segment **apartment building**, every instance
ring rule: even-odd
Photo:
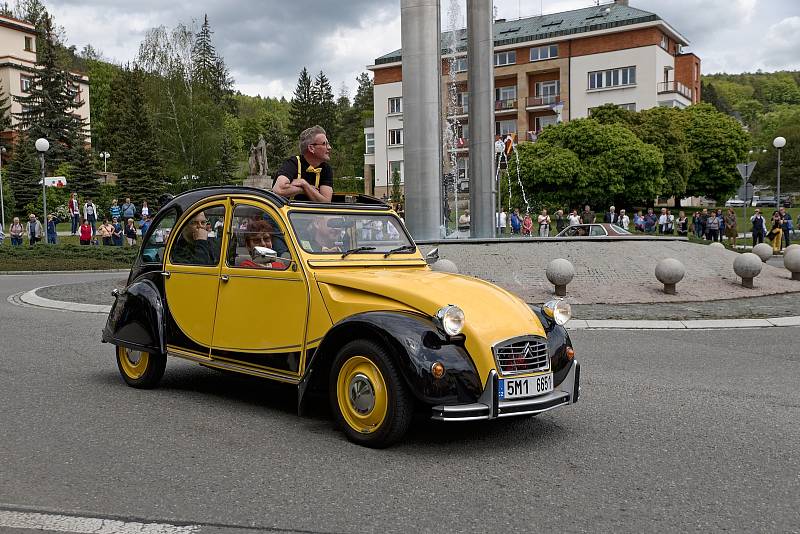
[[[14,97],[25,96],[28,92],[36,66],[36,30],[34,26],[26,22],[8,17],[0,16],[0,82],[2,82],[2,95],[9,97],[12,129],[0,133],[0,143],[7,146],[12,143],[14,132],[13,128],[18,122],[14,115],[22,111],[21,104],[16,101]],[[90,121],[89,86],[89,78],[85,74],[77,73],[72,73],[75,77],[77,91],[76,102],[83,102],[73,113],[86,120],[88,136]]]
[[[564,12],[513,20],[497,19],[494,24],[495,134],[515,133],[520,142],[534,142],[542,129],[551,124],[589,116],[594,108],[609,102],[633,111],[659,106],[684,107],[700,101],[700,58],[683,50],[689,41],[656,14],[631,7],[626,0],[617,0],[612,3]],[[378,196],[391,193],[391,175],[397,169],[403,182],[403,144],[402,51],[397,50],[378,58],[369,68],[374,74],[374,120],[365,127],[365,180],[374,184],[373,192]],[[454,37],[458,50],[454,55],[442,54],[442,76],[443,114],[458,122],[456,150],[459,181],[467,179],[467,154],[469,94],[467,83],[466,30],[459,30]],[[456,106],[447,105],[452,77],[456,85]],[[454,36],[444,33],[441,43],[451,42]],[[440,142],[435,131],[430,142]],[[455,75],[450,77],[451,64]]]

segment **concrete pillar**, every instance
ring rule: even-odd
[[[530,92],[528,77],[528,73],[523,70],[517,71],[517,94],[518,98],[517,117],[517,122],[518,142],[522,142],[527,140],[527,131],[535,129],[528,124],[528,113],[526,109],[527,103],[527,98]]]
[[[442,171],[441,108],[441,75],[440,10],[439,0],[401,0],[402,75],[405,185],[405,222],[414,239],[436,239],[440,237],[439,229],[442,222],[442,196],[441,179]]]
[[[494,115],[493,29],[493,0],[470,0],[467,4],[467,34],[468,40],[467,55],[468,59],[469,117],[470,132],[469,145],[470,201],[471,237],[494,237],[495,213],[493,198],[494,169],[493,160],[495,120]]]

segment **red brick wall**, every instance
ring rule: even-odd
[[[689,53],[680,55],[675,57],[675,80],[693,89],[692,99],[693,103],[699,103],[701,96],[700,87],[701,65],[700,58],[693,54]]]
[[[661,40],[662,32],[657,28],[647,28],[642,29],[584,38],[574,39],[571,43],[571,56],[579,56],[652,45],[659,45]],[[564,57],[560,49],[559,51],[561,56]]]
[[[402,66],[394,66],[392,67],[375,69],[374,74],[374,85],[377,85],[402,81]]]

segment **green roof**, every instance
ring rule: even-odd
[[[494,45],[499,46],[589,32],[660,20],[658,15],[628,6],[614,3],[575,10],[508,21],[500,20],[494,23]],[[467,33],[464,28],[455,31],[455,52],[464,52],[467,46]],[[375,59],[375,65],[397,62],[402,60],[402,50],[399,49]],[[447,31],[441,34],[442,54],[449,53],[452,32]]]

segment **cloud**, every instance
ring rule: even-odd
[[[794,69],[800,68],[800,58],[798,54],[800,51],[800,17],[794,16],[785,19],[776,24],[772,25],[768,30],[764,38],[764,48],[761,59],[766,66],[783,69],[788,67]]]

